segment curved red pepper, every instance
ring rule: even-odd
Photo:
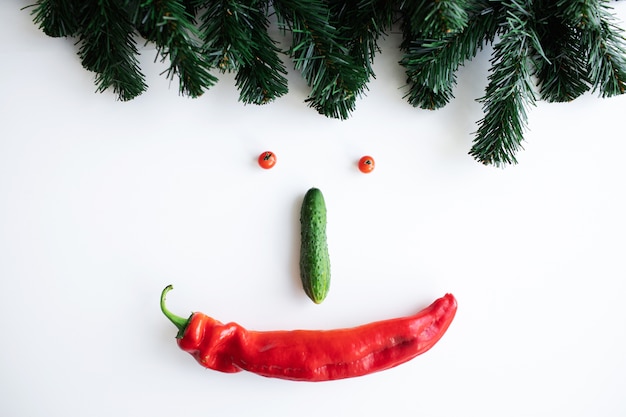
[[[328,330],[249,331],[235,323],[224,324],[201,313],[193,313],[188,320],[174,315],[165,308],[165,295],[173,286],[168,286],[162,291],[161,306],[164,313],[179,329],[177,339],[179,347],[193,356],[202,366],[219,371],[232,373],[244,370],[268,377],[302,381],[325,381],[360,376],[391,368],[408,361],[430,349],[443,335],[454,318],[457,308],[456,300],[452,294],[446,294],[418,313],[411,316],[374,322],[352,328]]]

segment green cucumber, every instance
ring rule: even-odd
[[[306,193],[303,200],[300,217],[301,227],[300,274],[304,291],[313,302],[320,304],[327,296],[330,285],[330,264],[326,233],[326,206],[322,192],[316,188],[311,188]]]

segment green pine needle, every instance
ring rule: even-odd
[[[294,61],[295,69],[299,71],[305,79],[311,90],[306,102],[321,114],[331,118],[347,119],[355,108],[356,99],[363,91],[364,80],[368,80],[365,68],[355,63],[348,50],[339,40],[335,27],[330,24],[330,10],[326,3],[320,0],[274,0],[273,5],[282,27],[292,32],[292,44],[288,52]]]
[[[409,86],[409,90],[405,97],[413,106],[432,110],[445,106],[453,97],[453,89],[456,84],[456,73],[458,69],[464,62],[473,58],[486,42],[492,42],[498,29],[497,11],[486,0],[475,3],[469,12],[471,17],[468,24],[463,30],[444,35],[437,39],[417,38],[405,41],[405,52],[400,63],[406,70]]]
[[[244,1],[234,0],[218,0],[216,1],[206,1],[203,5],[205,9],[201,17],[200,35],[204,45],[205,53],[210,57],[212,66],[223,72],[236,71],[240,66],[255,60],[251,45],[254,41],[254,34],[251,30],[254,26],[254,20],[257,16],[253,8]]]
[[[534,57],[537,79],[541,98],[549,102],[565,102],[573,100],[588,91],[591,87],[588,72],[586,56],[581,44],[581,30],[573,26],[566,24],[563,20],[558,18],[558,10],[551,9],[553,4],[550,0],[546,0],[549,17],[542,21],[538,22],[537,28],[539,37],[546,58],[539,56]]]
[[[401,7],[403,18],[403,24],[405,32],[418,35],[424,38],[438,38],[444,35],[458,32],[463,30],[467,26],[469,18],[467,11],[471,3],[471,0],[438,0],[434,1],[412,1],[402,2]]]
[[[494,48],[491,72],[485,96],[479,100],[483,103],[485,115],[479,122],[479,128],[470,153],[475,159],[484,164],[492,164],[498,166],[517,163],[515,155],[522,147],[523,136],[527,121],[527,108],[535,104],[531,68],[530,57],[537,53],[543,55],[542,50],[536,50],[539,44],[536,34],[526,13],[530,8],[531,0],[526,1],[523,5],[514,0],[506,0],[502,2],[506,13],[503,32]]]
[[[201,18],[202,24],[200,29],[206,55],[210,57],[212,66],[223,72],[236,71],[236,85],[240,91],[240,101],[249,104],[265,104],[287,93],[288,89],[286,76],[287,70],[278,55],[281,51],[276,42],[267,33],[270,24],[268,18],[268,3],[256,0],[222,0],[203,4],[205,10]]]
[[[180,93],[194,98],[200,96],[209,88],[217,82],[217,78],[210,73],[211,66],[208,57],[204,55],[202,46],[198,39],[199,35],[197,27],[193,24],[194,18],[188,12],[185,4],[179,0],[144,0],[138,8],[134,19],[140,32],[149,40],[155,43],[158,48],[158,53],[163,61],[169,58],[170,65],[165,72],[170,79],[178,76]]]
[[[626,91],[626,44],[622,30],[615,25],[608,0],[558,0],[557,5],[561,10],[562,16],[567,23],[581,31],[580,43],[581,49],[586,55],[589,79],[594,91],[598,91],[601,97],[609,97],[622,94]]]
[[[74,0],[37,0],[36,3],[27,7],[34,7],[31,13],[34,17],[33,20],[46,35],[53,37],[61,37],[74,36],[77,32],[79,27],[78,16],[78,8]]]
[[[600,18],[600,24],[596,27],[590,28],[583,36],[583,45],[587,45],[589,50],[589,57],[590,77],[594,87],[594,91],[598,91],[601,97],[609,97],[623,94],[626,89],[626,42],[625,44],[623,33],[613,22],[612,16],[608,12],[606,4],[603,3],[599,6],[598,11]]]
[[[453,98],[457,70],[486,44],[495,44],[484,96],[479,99],[484,109],[470,152],[477,161],[498,166],[516,163],[516,154],[522,148],[527,122],[527,112],[537,98],[552,102],[570,101],[591,90],[603,98],[626,93],[626,38],[614,19],[609,0],[182,0],[34,0],[31,13],[34,22],[47,35],[61,37],[76,37],[82,66],[96,74],[97,91],[113,90],[120,100],[131,100],[147,88],[138,65],[135,37],[138,33],[158,47],[157,56],[169,61],[167,77],[178,77],[181,94],[198,97],[218,80],[210,71],[236,72],[235,83],[243,103],[265,104],[287,93],[286,69],[280,54],[287,54],[310,88],[306,103],[323,115],[343,120],[349,117],[374,74],[374,59],[380,52],[378,41],[399,21],[403,34],[401,64],[406,71],[408,91],[405,97],[413,106],[437,110]],[[291,43],[285,52],[268,33],[271,13],[275,13],[281,30],[291,33]]]
[[[397,10],[394,2],[386,0],[329,0],[331,15],[331,20],[337,29],[337,37],[347,49],[355,64],[365,68],[366,72],[365,77],[362,78],[363,84],[358,90],[366,89],[365,85],[375,74],[372,66],[376,55],[380,50],[378,42],[392,27]]]
[[[138,53],[133,36],[134,28],[127,11],[119,1],[113,0],[99,0],[99,7],[91,7],[83,6],[80,11],[82,25],[79,30],[79,40],[80,48],[78,53],[82,64],[85,68],[96,73],[97,92],[103,92],[109,88],[113,88],[113,90],[121,101],[128,101],[139,95],[147,89],[143,75],[140,71],[137,58]]]

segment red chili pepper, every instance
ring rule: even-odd
[[[173,314],[165,307],[165,295],[172,289],[171,285],[163,290],[161,297],[161,310],[179,329],[177,340],[179,347],[190,354],[203,366],[218,371],[232,373],[244,370],[268,377],[302,381],[324,381],[361,376],[391,368],[408,361],[430,349],[443,335],[454,318],[457,308],[456,300],[452,294],[447,294],[433,302],[429,307],[411,316],[374,322],[352,328],[329,330],[251,331],[235,323],[224,324],[201,313],[193,313],[188,320]]]

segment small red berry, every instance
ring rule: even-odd
[[[265,169],[269,169],[273,167],[276,163],[276,156],[273,152],[269,151],[266,151],[261,154],[258,159],[258,163],[261,168]]]
[[[375,163],[374,159],[370,156],[363,156],[359,161],[358,166],[359,170],[363,173],[369,173],[373,171],[375,167]]]

